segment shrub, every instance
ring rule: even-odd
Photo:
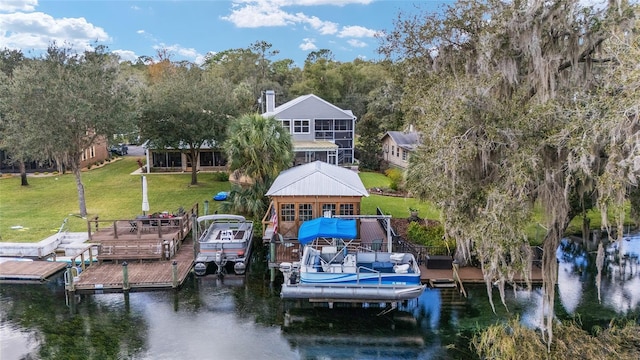
[[[445,243],[443,239],[444,233],[444,229],[442,225],[436,225],[428,227],[417,222],[411,222],[408,227],[407,232],[408,240],[420,245],[427,246],[445,246]]]
[[[229,174],[226,172],[217,172],[213,173],[213,179],[214,181],[225,182],[229,180]]]
[[[401,186],[403,178],[403,173],[398,169],[394,168],[390,168],[385,171],[385,175],[389,178],[390,182],[390,188],[395,191],[399,189]]]

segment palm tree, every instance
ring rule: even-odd
[[[245,177],[249,184],[244,187],[235,184],[230,193],[229,200],[221,205],[221,210],[242,213],[258,218],[262,217],[268,204],[264,195],[280,172],[290,167],[293,160],[293,149],[291,136],[274,117],[264,117],[258,114],[246,114],[231,122],[228,132],[228,137],[223,145],[229,164],[230,169],[236,178]]]

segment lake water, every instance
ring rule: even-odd
[[[488,302],[484,285],[466,287],[468,298],[451,289],[427,289],[420,298],[402,305],[399,310],[379,316],[383,310],[372,304],[366,309],[340,308],[312,308],[289,302],[285,303],[279,298],[277,284],[271,285],[263,262],[255,260],[247,278],[227,277],[221,280],[213,276],[189,278],[181,290],[80,295],[68,301],[60,277],[44,285],[0,285],[0,356],[2,360],[25,359],[342,359],[473,359],[468,343],[475,330],[518,314],[524,323],[533,326],[541,323],[543,313],[541,289],[507,291],[507,310],[497,302],[495,315]],[[602,282],[600,303],[595,286],[595,249],[566,242],[559,249],[559,283],[557,289],[556,314],[561,319],[579,317],[587,330],[594,325],[605,326],[612,318],[630,318],[640,322],[640,265],[628,263],[623,269],[609,261]],[[640,235],[634,234],[622,243],[621,254],[640,254]],[[493,299],[500,299],[495,290]]]

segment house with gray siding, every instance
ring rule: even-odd
[[[292,136],[295,155],[294,165],[304,164],[316,161],[321,161],[337,165],[349,164],[354,162],[355,117],[351,110],[344,110],[312,94],[301,96],[279,106],[275,106],[275,92],[270,90],[266,92],[266,110],[261,116],[268,117],[272,116],[280,121],[282,125]]]

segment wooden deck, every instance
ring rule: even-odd
[[[190,273],[194,260],[193,244],[192,240],[186,240],[172,259],[168,260],[136,262],[127,263],[128,279],[130,290],[143,289],[150,289],[173,288],[181,285]],[[92,292],[105,290],[116,291],[123,291],[124,284],[123,273],[124,263],[103,263],[90,266],[79,275],[79,279],[74,282],[75,291]],[[176,278],[174,278],[174,261],[176,269]]]
[[[446,287],[453,283],[455,287],[454,274],[453,269],[429,269],[424,265],[420,265],[421,273],[421,280],[423,284],[427,284],[433,287]],[[484,283],[484,278],[481,269],[476,267],[468,266],[466,267],[460,267],[458,270],[458,274],[460,281],[464,284],[473,284]],[[542,284],[542,272],[540,267],[536,266],[532,266],[530,277],[531,282],[534,284]],[[521,277],[516,277],[515,281],[519,283],[525,280]]]
[[[0,263],[0,283],[37,283],[46,281],[46,279],[61,271],[66,267],[67,263],[63,262],[56,262],[43,260],[25,261],[18,261],[8,260]]]

